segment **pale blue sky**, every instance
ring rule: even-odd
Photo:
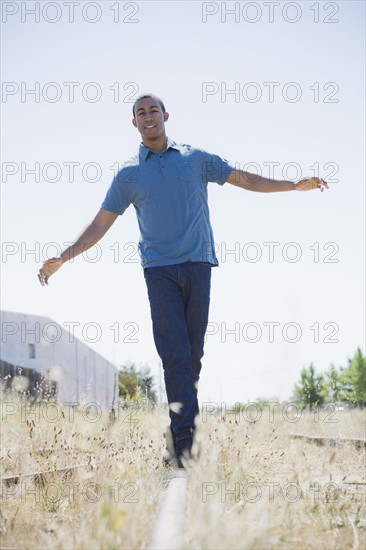
[[[140,264],[125,261],[139,238],[133,207],[128,208],[100,244],[103,257],[95,264],[80,258],[53,277],[48,288],[41,288],[36,277],[40,262],[32,255],[24,255],[25,249],[72,241],[97,212],[113,176],[112,165],[126,161],[137,149],[141,138],[131,124],[131,103],[122,100],[150,90],[162,96],[170,115],[166,133],[175,140],[202,147],[242,166],[256,162],[267,176],[265,163],[280,163],[273,174],[280,180],[286,163],[297,163],[304,177],[314,175],[312,167],[319,162],[322,177],[328,178],[334,166],[339,167],[330,191],[263,195],[210,183],[209,192],[212,223],[221,266],[213,271],[211,312],[200,392],[201,400],[247,401],[260,395],[290,397],[301,368],[312,361],[322,371],[332,362],[342,365],[364,339],[364,158],[364,2],[318,2],[320,23],[314,23],[313,2],[297,2],[302,15],[298,23],[286,23],[281,12],[287,2],[276,8],[273,24],[268,21],[268,10],[261,2],[262,16],[258,23],[235,22],[233,15],[223,24],[220,11],[203,23],[201,2],[154,2],[120,3],[121,19],[137,5],[136,23],[113,23],[112,2],[99,2],[101,20],[93,25],[83,20],[80,9],[75,8],[75,23],[69,23],[66,7],[59,1],[60,21],[52,24],[44,20],[34,24],[34,17],[18,12],[2,24],[2,82],[32,88],[38,81],[41,91],[39,104],[29,95],[23,103],[20,92],[2,98],[3,175],[13,161],[20,169],[2,184],[2,240],[17,253],[2,259],[2,309],[49,316],[58,322],[100,323],[102,336],[95,349],[118,364],[130,360],[150,363],[155,373],[158,359],[153,342],[147,294]],[[42,170],[51,161],[61,166],[59,182],[35,181],[30,174],[21,182],[21,165],[29,169],[38,161]],[[239,102],[231,95],[214,94],[201,101],[204,83],[215,83],[220,92],[239,86]],[[303,331],[298,343],[288,343],[280,333],[286,323],[297,323]],[[285,261],[281,255],[288,242],[296,242],[303,256],[296,264]],[[96,82],[103,96],[97,103],[86,102],[81,93],[89,82]],[[248,323],[258,323],[263,335],[256,344],[245,341],[242,333]],[[89,162],[99,164],[102,176],[95,182],[83,181],[82,168]],[[282,91],[293,81],[303,94],[298,102],[284,101]],[[120,323],[122,341],[137,326],[136,342],[114,342],[111,326]],[[46,85],[55,81],[62,93],[59,102],[47,102],[41,94],[55,92]],[[244,260],[255,251],[246,244],[255,242],[263,257],[255,264]],[[254,89],[245,86],[254,81],[263,95],[257,103],[247,101]],[[273,343],[269,342],[267,322],[280,322]],[[76,82],[74,103],[69,103],[66,82]],[[78,162],[74,182],[69,182],[67,163]],[[273,263],[269,262],[267,242],[278,242]],[[334,342],[323,342],[333,325],[340,326]],[[278,82],[273,103],[268,100],[268,82]],[[222,331],[236,327],[240,329],[239,342]],[[240,259],[224,254],[225,249],[239,248]],[[119,82],[120,102],[114,102],[113,84]],[[321,342],[314,342],[314,324],[319,322]],[[318,242],[321,261],[314,262],[315,250],[308,248]],[[325,256],[333,251],[337,263],[324,263]],[[324,17],[339,19],[337,23],[324,23]],[[56,174],[51,167],[45,178],[49,180]],[[119,261],[114,261],[117,248],[119,242]],[[324,101],[326,97],[339,100],[332,103]],[[319,102],[313,99],[318,86]],[[336,243],[324,251],[325,243]]]

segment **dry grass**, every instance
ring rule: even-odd
[[[46,413],[40,404],[34,408],[41,411],[39,417],[31,414],[22,415],[22,405],[19,401],[19,414],[8,415],[7,421],[2,423],[1,477],[21,475],[17,485],[2,484],[1,540],[2,546],[22,548],[139,548],[144,546],[152,529],[157,507],[162,496],[161,485],[167,474],[161,465],[161,448],[163,441],[164,415],[150,413],[144,408],[138,411],[119,410],[116,422],[111,423],[107,413],[93,421],[79,411],[64,409],[62,418],[56,422],[47,421],[44,416],[51,418],[51,405]],[[49,474],[40,478],[28,478],[27,474],[73,466],[79,464],[85,464],[83,468],[60,474]]]
[[[365,547],[365,521],[363,515],[365,499],[364,453],[350,445],[332,447],[328,444],[321,446],[288,437],[295,433],[332,437],[364,437],[364,415],[361,410],[343,411],[329,417],[330,410],[317,416],[303,413],[297,422],[289,422],[278,410],[271,419],[267,411],[255,424],[242,415],[228,415],[224,421],[220,415],[200,416],[198,438],[201,451],[199,460],[189,467],[186,548],[221,549],[237,548],[266,549],[360,549]],[[136,412],[121,409],[113,424],[106,413],[94,419],[79,411],[63,410],[56,422],[52,420],[61,409],[39,409],[40,415],[26,413],[18,398],[7,396],[3,402],[1,465],[2,477],[21,474],[18,484],[2,484],[2,506],[0,519],[1,547],[75,549],[143,548],[148,544],[168,474],[161,461],[167,412],[161,409],[151,411],[144,407]],[[25,475],[32,473],[69,467],[83,463],[83,468],[51,474],[35,479]],[[12,415],[10,402],[15,404]]]
[[[245,422],[241,416],[237,422],[227,416],[225,423],[219,417],[204,424],[201,433],[203,452],[199,462],[192,469],[189,482],[188,518],[189,532],[187,548],[242,549],[246,548],[265,549],[327,549],[365,548],[365,522],[364,518],[365,486],[350,483],[365,483],[364,451],[357,450],[351,445],[332,447],[328,444],[321,447],[299,440],[290,438],[288,434],[301,433],[330,437],[364,437],[364,414],[360,411],[344,411],[334,416],[339,422],[328,425],[314,420],[314,414],[303,414],[296,424],[284,420],[282,414],[275,414],[272,423],[268,414],[255,423]]]

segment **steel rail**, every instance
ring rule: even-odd
[[[182,550],[183,546],[185,524],[185,517],[186,501],[188,478],[187,471],[183,469],[175,469],[172,474],[157,518],[148,550]]]
[[[37,472],[26,474],[19,474],[14,476],[4,477],[0,477],[0,483],[5,483],[6,485],[17,484],[20,479],[25,479],[34,478],[35,481],[43,483],[48,475],[61,474],[67,474],[75,470],[80,468],[84,468],[89,466],[89,464],[77,464],[79,465],[65,467],[56,469]]]
[[[294,439],[302,439],[321,446],[328,443],[331,446],[341,446],[345,444],[351,444],[357,449],[361,450],[366,448],[366,439],[348,438],[336,438],[326,437],[314,436],[299,434],[294,434],[289,436]]]

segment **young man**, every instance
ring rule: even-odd
[[[209,308],[211,267],[217,265],[207,199],[207,185],[209,181],[221,184],[226,182],[250,191],[265,192],[322,189],[329,187],[323,180],[314,177],[297,182],[272,180],[235,169],[224,159],[188,145],[178,145],[166,136],[165,125],[169,118],[162,100],[154,95],[148,94],[139,97],[134,104],[132,122],[142,136],[138,155],[132,158],[120,171],[112,182],[101,208],[94,219],[73,245],[67,248],[60,257],[47,260],[39,271],[41,285],[48,284],[48,280],[63,264],[97,243],[104,236],[116,219],[131,203],[135,207],[141,235],[139,246],[150,303],[155,345],[162,360],[167,394],[170,410],[171,428],[178,466],[182,466],[182,457],[189,455],[192,444],[195,417],[198,413],[197,384],[200,373]]]

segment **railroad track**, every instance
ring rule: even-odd
[[[149,543],[146,550],[178,550],[183,547],[184,539],[186,501],[188,482],[188,472],[183,469],[177,469],[172,472],[167,484],[164,496],[155,524],[150,543]],[[67,475],[76,470],[90,467],[90,463],[82,464],[26,474],[22,474],[0,478],[0,483],[7,485],[17,484],[21,479],[32,479],[41,485],[46,483],[49,478],[57,475],[62,477]],[[340,447],[344,445],[353,445],[357,450],[362,450],[366,448],[366,440],[353,438],[339,438],[321,437],[302,434],[292,434],[290,438],[304,440],[317,445],[327,445]],[[348,482],[349,485],[365,486],[365,482]]]
[[[183,541],[185,525],[185,515],[188,474],[186,470],[182,469],[176,469],[172,472],[155,525],[152,535],[151,541],[146,550],[180,550],[183,546]]]
[[[296,439],[300,439],[305,440],[309,442],[314,443],[320,446],[327,444],[331,446],[340,447],[349,444],[353,446],[359,450],[366,449],[366,439],[348,438],[338,438],[322,437],[318,437],[307,435],[299,434],[295,434],[290,436],[291,438]]]
[[[62,476],[66,476],[77,469],[86,468],[90,465],[88,464],[77,464],[79,465],[65,467],[52,470],[48,470],[40,472],[36,472],[27,474],[20,474],[12,476],[6,477],[1,477],[0,481],[1,485],[3,483],[7,486],[15,484],[18,484],[21,479],[31,479],[43,486],[47,481],[48,478],[56,475]]]
[[[166,488],[162,504],[159,511],[148,550],[178,550],[182,547],[185,525],[185,515],[188,474],[186,470],[182,469],[176,469],[172,472]],[[16,485],[22,480],[31,479],[36,483],[42,486],[46,484],[49,479],[56,476],[64,477],[77,470],[89,467],[91,464],[77,464],[77,465],[24,474],[12,475],[14,476],[1,477],[0,484],[7,486]]]

